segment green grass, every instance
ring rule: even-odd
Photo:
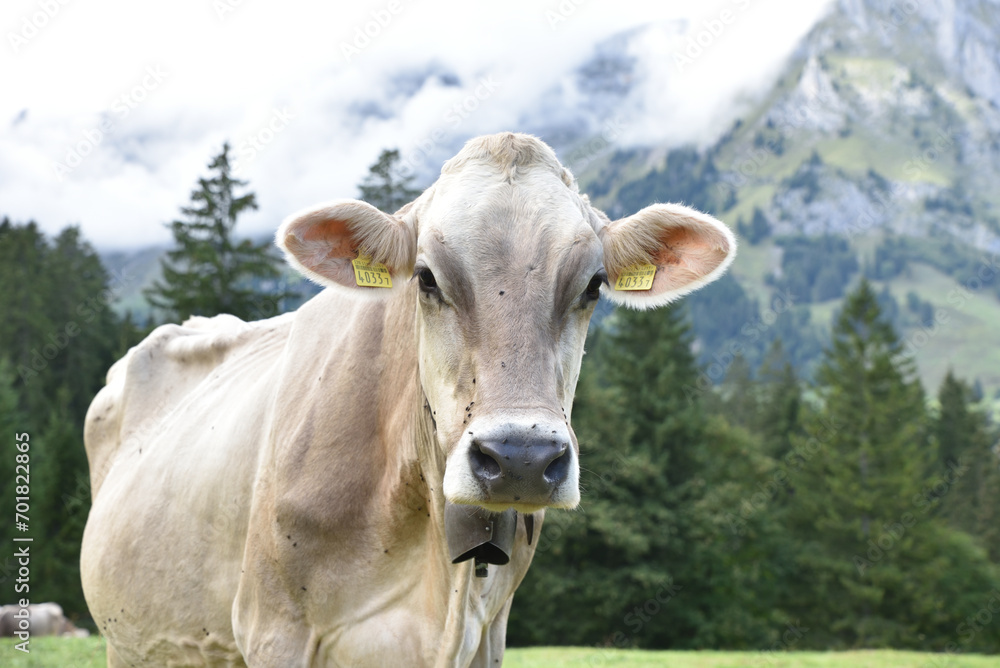
[[[826,58],[830,68],[841,77],[858,84],[886,88],[896,84],[895,79],[902,74],[905,76],[905,69],[894,59],[851,55],[835,54]]]
[[[504,662],[505,668],[568,668],[572,666],[630,668],[650,668],[657,666],[676,668],[741,668],[757,666],[764,668],[946,668],[995,668],[1000,662],[997,657],[970,655],[950,655],[886,650],[838,652],[780,652],[776,653],[705,651],[658,651],[595,649],[589,648],[561,648],[546,648],[515,649],[508,652]]]
[[[76,638],[49,637],[32,638],[28,644],[29,654],[15,649],[18,639],[0,638],[0,666],[7,668],[106,668],[104,637]]]
[[[504,663],[505,668],[562,668],[577,667],[649,668],[657,666],[676,668],[740,668],[750,666],[773,668],[813,667],[818,668],[988,668],[1000,664],[998,657],[974,655],[949,655],[885,650],[838,652],[787,652],[657,651],[623,650],[566,647],[508,649]],[[29,655],[14,649],[16,639],[0,639],[0,666],[10,668],[102,668],[106,665],[103,639],[97,636],[86,639],[43,637],[31,640]]]

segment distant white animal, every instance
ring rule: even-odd
[[[64,637],[70,637],[85,638],[91,636],[88,629],[76,627],[72,622],[67,619],[60,635]]]
[[[17,621],[13,615],[19,608],[15,605],[4,605],[0,607],[0,637],[13,637],[14,633],[17,629]]]
[[[27,609],[27,617],[21,614],[22,607],[15,605],[5,605],[0,608],[0,637],[13,637],[17,631],[28,631],[32,637],[52,635],[79,637],[86,637],[90,635],[88,630],[78,628],[66,618],[60,605],[51,602],[36,604],[30,604]]]

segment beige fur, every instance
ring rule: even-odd
[[[533,136],[513,133],[502,133],[475,138],[468,141],[458,155],[446,162],[442,169],[442,174],[453,174],[459,172],[471,161],[478,161],[493,165],[500,170],[503,177],[509,182],[513,182],[518,176],[519,171],[540,167],[558,176],[566,186],[574,192],[579,191],[576,182],[569,170],[561,165],[552,149]]]

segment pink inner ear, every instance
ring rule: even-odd
[[[653,260],[658,269],[650,292],[656,294],[679,289],[706,276],[718,267],[727,257],[728,243],[725,237],[709,226],[696,223],[697,227],[676,227],[666,230],[661,239],[662,247]]]
[[[338,219],[324,219],[316,221],[305,219],[289,230],[285,240],[286,248],[296,257],[303,267],[327,279],[348,287],[357,287],[351,260],[357,257],[357,247],[353,242],[349,228],[345,221]]]
[[[303,241],[310,242],[325,242],[326,258],[346,258],[353,259],[357,254],[357,248],[352,244],[350,231],[346,221],[329,219],[321,222],[311,224],[305,231],[302,237]]]

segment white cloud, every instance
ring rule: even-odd
[[[673,143],[688,142],[706,143],[715,140],[746,108],[748,103],[767,91],[792,49],[830,6],[826,1],[790,3],[779,0],[731,0],[701,7],[697,15],[693,15],[679,33],[670,26],[658,26],[646,31],[633,46],[634,51],[642,54],[647,85],[643,86],[636,101],[645,111],[630,128],[626,140],[638,143],[651,136]]]
[[[717,0],[710,4],[649,3],[638,0],[472,3],[455,0],[390,0],[358,3],[268,2],[261,0],[180,0],[170,3],[138,3],[121,0],[8,0],[0,12],[0,86],[16,93],[0,96],[0,212],[17,220],[35,219],[49,233],[76,222],[98,247],[120,247],[169,241],[164,223],[175,217],[213,154],[229,139],[238,153],[257,137],[257,150],[242,172],[258,195],[261,208],[241,225],[247,234],[273,230],[285,214],[326,198],[356,195],[356,185],[383,147],[398,146],[411,155],[440,128],[464,137],[519,127],[546,92],[566,83],[568,72],[592,55],[593,45],[625,29],[685,19],[693,31],[728,7],[738,16],[689,67],[679,73],[672,57],[685,38],[648,28],[631,47],[642,60],[643,85],[627,99],[637,116],[625,141],[677,141],[708,138],[732,122],[734,96],[763,84],[830,0],[812,0],[793,6],[773,0]],[[410,97],[398,93],[398,76],[433,67],[446,76],[428,78]],[[371,21],[382,22],[371,42],[348,60],[343,51]],[[89,143],[91,151],[59,181],[54,165]],[[464,101],[474,108],[456,129],[448,110]],[[276,111],[294,115],[280,131],[265,132]],[[485,99],[474,94],[484,76],[498,83]],[[546,114],[579,113],[564,96],[565,109],[546,108]],[[454,141],[449,138],[431,151],[436,160]],[[385,116],[356,114],[358,108],[383,111]],[[154,87],[149,68],[162,74]],[[95,140],[102,122],[113,124]]]

